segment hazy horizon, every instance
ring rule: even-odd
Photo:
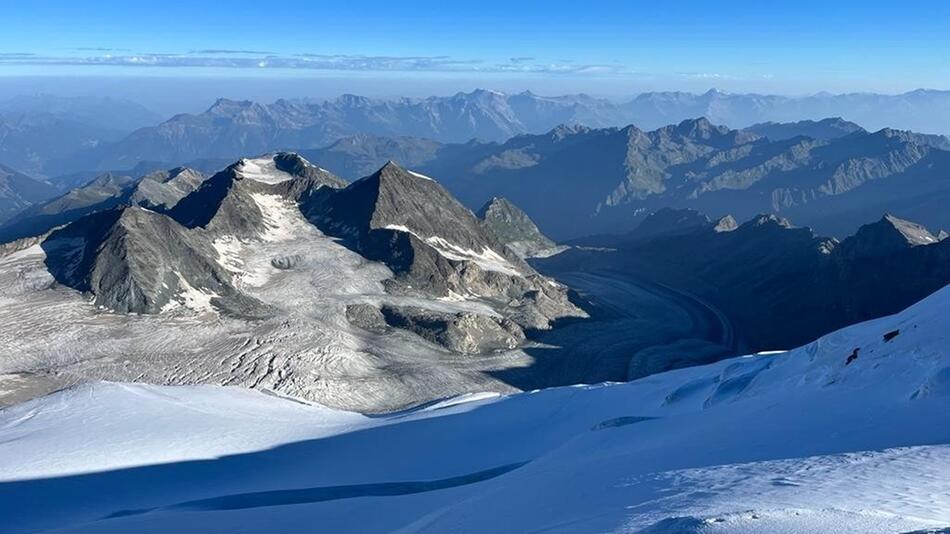
[[[20,96],[49,95],[59,97],[101,96],[135,102],[159,114],[169,116],[179,113],[194,113],[203,111],[220,98],[271,103],[276,100],[302,98],[331,99],[348,94],[384,99],[437,97],[483,89],[513,94],[528,91],[543,96],[558,96],[581,93],[617,102],[626,102],[643,93],[673,91],[701,94],[713,90],[734,94],[753,94],[804,97],[822,93],[839,94],[877,94],[894,95],[919,90],[948,91],[938,87],[913,87],[893,91],[853,90],[781,91],[729,89],[728,85],[709,83],[675,87],[659,85],[625,87],[623,83],[607,84],[589,91],[582,83],[550,83],[546,80],[470,79],[438,79],[421,85],[404,77],[382,78],[296,77],[291,79],[268,77],[198,77],[102,75],[69,77],[68,76],[0,76],[0,101]]]
[[[866,92],[893,94],[921,88],[950,89],[949,49],[942,22],[950,16],[950,4],[928,1],[897,13],[884,2],[804,2],[788,8],[742,1],[719,5],[689,2],[670,7],[644,2],[606,2],[595,7],[553,2],[540,6],[494,2],[449,7],[430,1],[407,6],[367,1],[347,11],[323,2],[285,2],[262,9],[253,2],[233,2],[225,9],[210,1],[171,5],[144,2],[132,7],[112,1],[80,6],[60,0],[21,5],[5,14],[7,24],[0,40],[0,99],[18,94],[103,95],[135,100],[163,114],[200,110],[219,96],[267,101],[304,96],[324,98],[350,93],[379,97],[444,95],[483,87],[512,93],[527,90],[546,95],[581,93],[621,100],[648,91],[684,91],[701,93],[713,87],[728,92],[790,95]]]

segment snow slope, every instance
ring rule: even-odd
[[[904,532],[950,525],[950,286],[897,315],[849,327],[793,351],[742,357],[651,376],[631,383],[568,387],[507,396],[473,396],[380,417],[368,417],[232,388],[147,386],[102,383],[64,391],[0,411],[0,531],[24,532],[61,527],[70,532],[273,531],[382,532]]]

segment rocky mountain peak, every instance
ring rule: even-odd
[[[554,241],[545,236],[525,212],[503,197],[494,197],[477,211],[476,215],[491,232],[504,244],[522,258],[548,256],[562,250]]]
[[[850,258],[867,257],[888,254],[915,247],[936,244],[941,240],[932,234],[924,227],[916,223],[899,218],[890,214],[885,214],[879,221],[862,226],[855,234],[842,242],[840,248],[842,254]]]
[[[726,215],[718,220],[713,228],[714,231],[718,233],[735,231],[738,227],[738,223],[732,215]]]
[[[558,141],[573,135],[588,133],[593,130],[589,127],[578,123],[570,123],[566,124],[561,124],[552,129],[549,133],[549,135],[553,140]]]
[[[740,226],[756,227],[771,226],[788,229],[795,228],[788,219],[779,216],[773,213],[766,214],[761,214]]]
[[[255,105],[254,102],[247,100],[235,100],[224,98],[218,98],[206,111],[206,113],[221,116],[228,116],[238,113]]]
[[[41,245],[46,252],[48,269],[57,281],[67,286],[92,293],[96,305],[122,313],[158,313],[181,291],[193,298],[210,302],[212,296],[227,296],[235,294],[228,284],[228,277],[208,254],[210,246],[167,216],[136,206],[128,206],[89,215],[53,232]]]

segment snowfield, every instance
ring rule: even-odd
[[[889,533],[950,527],[950,286],[897,315],[852,326],[788,352],[753,355],[655,375],[629,383],[569,387],[509,395],[472,395],[375,418],[241,389],[209,386],[176,387],[99,383],[72,388],[0,411],[0,530],[17,533],[60,528],[64,532],[306,531],[343,532],[497,532],[794,533],[817,532]]]

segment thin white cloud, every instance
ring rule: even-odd
[[[306,53],[291,55],[278,55],[263,51],[220,49],[191,50],[182,54],[155,53],[113,54],[111,49],[86,48],[75,51],[98,51],[111,53],[79,55],[43,55],[28,53],[0,53],[0,65],[37,66],[88,66],[149,67],[260,69],[289,69],[343,71],[407,71],[430,72],[508,72],[557,74],[619,72],[624,69],[615,65],[578,64],[572,62],[542,63],[531,57],[511,57],[507,63],[490,64],[478,59],[461,59],[448,56],[402,56],[323,54]]]

